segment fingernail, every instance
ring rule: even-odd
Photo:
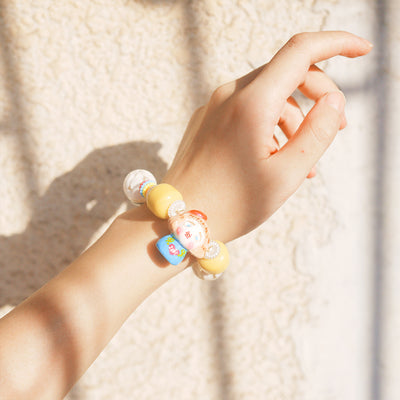
[[[341,124],[339,129],[341,130],[345,128],[347,125],[347,120],[345,112],[343,112],[342,115]]]
[[[367,39],[363,39],[365,43],[366,43],[369,48],[373,48],[374,47],[373,43],[372,43],[368,40]]]
[[[360,40],[361,41],[367,46],[371,49],[374,46],[370,41],[363,37],[359,36],[358,37]]]
[[[345,102],[345,98],[342,92],[338,91],[334,91],[336,92],[331,92],[326,95],[325,99],[325,103],[337,110],[341,114],[344,110]]]

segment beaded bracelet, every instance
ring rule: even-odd
[[[185,211],[186,207],[181,194],[172,186],[166,183],[157,184],[156,179],[149,171],[139,169],[131,172],[125,178],[123,186],[127,198],[135,205],[139,206],[144,203],[154,215],[162,219],[168,219],[169,228],[171,233],[158,240],[156,245],[159,251],[170,264],[177,265],[184,259],[188,251],[197,258],[197,262],[192,267],[193,271],[200,279],[213,280],[221,276],[229,264],[229,254],[227,248],[221,241],[211,240],[208,227],[206,223],[207,217],[203,212],[196,210]]]

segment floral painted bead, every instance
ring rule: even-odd
[[[187,251],[173,235],[167,235],[162,238],[158,240],[156,245],[159,251],[170,264],[174,265],[178,265],[183,260],[187,253]]]

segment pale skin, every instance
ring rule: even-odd
[[[163,180],[177,188],[190,208],[202,210],[208,217],[208,223],[212,236],[226,243],[247,233],[266,221],[296,190],[306,177],[315,176],[314,166],[335,137],[338,131],[346,125],[344,97],[335,84],[313,64],[334,56],[358,57],[368,53],[373,46],[366,40],[346,32],[320,32],[297,34],[265,65],[237,80],[221,86],[215,91],[206,105],[195,112],[188,126],[174,160]],[[180,266],[171,266],[156,252],[155,241],[168,232],[167,222],[156,218],[143,206],[120,215],[101,238],[63,271],[0,320],[0,398],[25,399],[62,399],[95,359],[128,317],[142,301],[165,282],[188,267],[193,260],[188,256]],[[314,107],[305,117],[291,95],[298,88],[306,96],[315,101]],[[282,148],[278,147],[274,134],[276,124],[280,126],[289,140]]]

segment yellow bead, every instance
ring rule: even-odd
[[[214,258],[208,259],[203,258],[198,260],[198,262],[203,269],[208,272],[212,274],[217,274],[221,273],[225,271],[229,264],[229,253],[227,247],[222,242],[216,241],[220,247],[220,251],[218,255]]]
[[[164,219],[168,219],[168,209],[170,205],[174,202],[178,200],[183,200],[182,196],[173,186],[163,183],[156,186],[150,190],[146,197],[147,206],[152,213],[158,217]]]

